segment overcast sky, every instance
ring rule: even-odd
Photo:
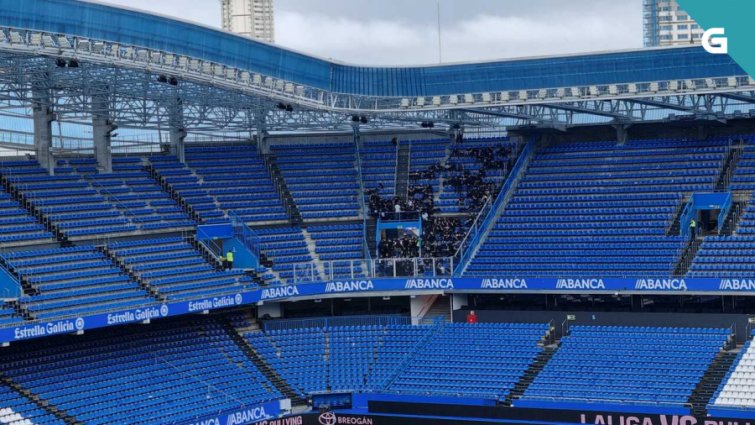
[[[642,47],[642,21],[641,0],[441,0],[442,62],[470,61],[632,48]],[[437,0],[275,0],[277,44],[320,56],[357,64],[396,65],[438,63]],[[100,0],[106,2],[147,10],[220,27],[220,0]]]

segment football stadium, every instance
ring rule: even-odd
[[[422,66],[364,66],[323,58],[174,17],[86,0],[1,0],[0,13],[0,121],[20,123],[0,134],[0,423],[11,425],[144,424],[168,425],[507,424],[701,425],[754,423],[755,412],[755,194],[755,80],[727,54],[713,54],[698,44]]]

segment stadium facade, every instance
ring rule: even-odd
[[[177,19],[83,0],[6,0],[0,7],[0,99],[6,117],[30,123],[32,141],[2,143],[0,210],[0,343],[0,419],[5,423],[318,424],[359,423],[660,423],[745,422],[753,417],[751,312],[755,280],[754,191],[755,83],[731,58],[690,46],[416,67],[369,67],[331,61]],[[71,137],[77,128],[86,128],[90,137]]]

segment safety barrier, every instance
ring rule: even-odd
[[[502,186],[494,202],[489,201],[485,204],[475,220],[468,233],[454,256],[455,260],[454,276],[460,276],[471,259],[476,249],[482,241],[484,236],[495,220],[501,207],[506,204],[513,194],[513,190],[521,177],[525,172],[531,158],[536,149],[536,144],[537,140],[534,136],[530,138],[505,182]]]
[[[380,385],[380,388],[386,392],[401,373],[413,360],[416,356],[427,344],[445,323],[445,317],[440,316],[435,318],[435,320],[431,328],[424,334],[422,338],[412,349],[406,356],[386,378]]]
[[[234,237],[240,241],[256,258],[260,259],[261,239],[260,237],[256,232],[246,225],[245,221],[234,212],[229,210],[229,216],[233,230]]]
[[[319,328],[353,326],[383,326],[406,325],[411,325],[413,317],[407,316],[346,316],[344,317],[331,317],[307,319],[300,319],[269,321],[264,323],[264,328],[266,332],[273,331],[309,328]]]

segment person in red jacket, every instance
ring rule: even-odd
[[[470,324],[477,324],[478,322],[478,318],[475,313],[475,311],[471,311],[469,315],[467,315],[467,323]]]

